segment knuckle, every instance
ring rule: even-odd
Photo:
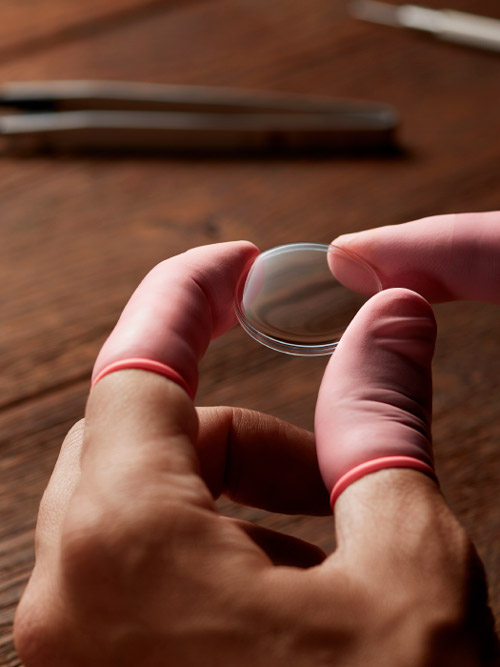
[[[182,503],[169,498],[160,501],[154,496],[137,499],[125,505],[124,500],[119,507],[115,498],[105,498],[99,502],[86,496],[81,499],[76,498],[69,509],[63,525],[60,546],[60,565],[65,583],[77,592],[82,586],[87,590],[89,582],[100,587],[101,594],[109,587],[115,589],[120,581],[146,581],[163,576],[165,568],[173,567],[171,563],[182,563],[181,552],[188,549],[191,543],[199,544],[199,538],[211,512],[197,508],[190,509]]]

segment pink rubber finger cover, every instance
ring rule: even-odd
[[[93,370],[93,381],[102,376],[109,367],[116,364],[116,368],[125,367],[130,359],[129,367],[147,367],[150,360],[150,370],[165,368],[165,375],[172,371],[171,378],[180,377],[180,383],[191,396],[195,395],[198,379],[197,366],[211,339],[221,334],[235,323],[234,306],[235,287],[240,276],[249,266],[259,251],[252,244],[243,241],[217,244],[195,248],[158,264],[144,279],[131,297],[114,329],[100,351]],[[147,362],[141,366],[141,360]]]
[[[376,467],[410,467],[432,472],[433,464],[430,429],[432,396],[431,364],[434,348],[436,332],[435,320],[429,304],[416,293],[401,289],[391,289],[376,295],[362,307],[344,334],[326,369],[318,397],[315,419],[315,429],[320,470],[328,490],[338,495],[338,484],[354,481]]]
[[[381,280],[383,287],[404,287],[418,292],[431,302],[439,302],[460,299],[500,303],[500,273],[498,269],[500,261],[500,211],[439,215],[401,224],[381,227],[339,237],[333,242],[346,251],[359,255],[375,269]],[[334,269],[335,276],[347,286],[362,293],[370,293],[370,283],[366,284],[366,274],[354,273],[340,263]]]

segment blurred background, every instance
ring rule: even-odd
[[[91,79],[217,86],[383,102],[396,108],[399,119],[395,150],[317,155],[113,155],[0,153],[0,665],[19,666],[12,642],[11,624],[15,608],[33,563],[33,534],[38,504],[66,430],[83,414],[93,360],[131,292],[148,270],[160,260],[196,245],[246,238],[264,250],[283,243],[302,241],[327,243],[339,234],[444,213],[499,209],[500,159],[500,53],[451,43],[417,32],[356,19],[345,0],[107,0],[0,0],[0,85],[8,82]],[[478,304],[447,304],[436,307],[439,335],[435,361],[434,437],[437,466],[445,495],[474,540],[485,564],[496,618],[500,618],[499,405],[500,393],[499,315],[497,308]],[[213,343],[201,365],[198,405],[239,405],[268,412],[312,429],[315,399],[327,359],[293,358],[263,348],[237,327]],[[236,507],[222,498],[220,510],[311,540],[329,551],[334,547],[332,519],[274,516],[257,509]],[[447,7],[500,19],[498,0],[449,0]],[[426,7],[442,8],[438,0],[427,0]]]

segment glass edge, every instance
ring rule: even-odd
[[[252,326],[246,319],[237,304],[236,311],[236,315],[238,320],[244,331],[252,337],[256,341],[274,351],[296,356],[301,356],[305,357],[312,356],[328,356],[332,354],[340,342],[340,339],[335,339],[329,343],[318,345],[304,345],[287,343],[262,333]]]
[[[355,253],[334,244],[326,244],[310,242],[297,242],[274,247],[259,254],[240,278],[236,286],[234,303],[237,320],[245,331],[255,340],[266,347],[274,351],[283,353],[293,356],[329,356],[334,352],[339,343],[340,339],[321,345],[311,345],[289,344],[262,333],[253,327],[247,320],[240,307],[241,298],[245,283],[253,265],[258,258],[270,254],[279,254],[285,252],[289,252],[300,249],[304,249],[327,252],[339,252],[368,270],[375,280],[379,292],[383,290],[381,281],[375,269],[365,260]]]

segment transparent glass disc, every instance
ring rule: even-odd
[[[353,254],[335,246],[312,243],[297,243],[277,247],[258,255],[247,275],[243,277],[237,289],[236,300],[236,314],[242,326],[253,338],[273,350],[299,356],[315,356],[332,354],[348,324],[368,296],[381,290],[380,280],[371,266]],[[348,288],[334,276],[340,276],[344,283],[362,287],[363,295]]]

